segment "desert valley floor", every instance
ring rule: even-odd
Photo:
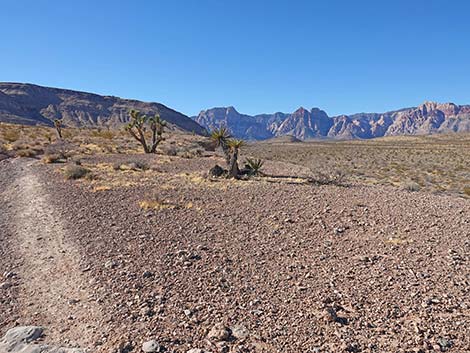
[[[161,352],[367,352],[470,352],[470,199],[454,195],[414,192],[383,185],[318,186],[301,183],[259,179],[246,181],[224,180],[212,181],[202,177],[200,173],[223,161],[215,154],[189,159],[179,157],[111,154],[85,156],[81,162],[100,176],[92,180],[64,180],[61,164],[45,164],[35,158],[10,158],[0,162],[0,283],[0,336],[13,326],[38,325],[45,328],[44,342],[63,347],[81,347],[92,352],[141,352],[143,342],[157,340]],[[265,170],[273,174],[305,173],[301,166],[279,161],[267,161]],[[149,170],[116,170],[113,165],[130,159],[147,163]]]

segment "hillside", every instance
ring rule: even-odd
[[[383,113],[363,113],[330,117],[322,110],[314,108],[309,111],[301,107],[291,114],[279,113],[251,116],[238,113],[233,107],[204,110],[193,119],[208,130],[224,125],[228,127],[236,137],[254,140],[262,140],[278,136],[291,135],[303,140],[315,138],[350,139],[358,138],[365,139],[387,136],[410,135],[421,135],[439,133],[470,132],[470,105],[464,105],[460,106],[452,103],[444,103],[426,102],[419,106]]]
[[[117,127],[127,122],[129,109],[136,109],[146,114],[152,115],[158,112],[170,125],[170,127],[200,134],[205,133],[205,129],[185,115],[171,109],[160,103],[150,103],[110,96],[105,96],[89,93],[63,89],[44,87],[32,84],[14,83],[0,83],[0,122],[16,123],[27,125],[51,125],[53,120],[59,118],[63,119],[66,125],[72,127],[108,126]]]

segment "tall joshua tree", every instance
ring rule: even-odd
[[[130,134],[134,138],[141,144],[143,148],[145,153],[155,153],[159,143],[164,140],[163,136],[164,130],[167,124],[166,121],[162,120],[158,113],[153,117],[149,117],[140,113],[141,112],[134,110],[130,110],[130,121],[125,128]],[[145,134],[147,130],[147,124],[150,129],[151,133],[151,142],[147,142]]]
[[[54,126],[55,128],[59,139],[62,140],[62,136],[63,120],[61,119],[55,119],[54,122]]]
[[[240,173],[238,165],[238,159],[239,149],[244,145],[244,141],[240,139],[232,139],[228,141],[228,147],[230,148],[231,156],[230,154],[229,175],[232,177],[238,179]]]
[[[225,156],[226,162],[228,167],[230,167],[231,154],[230,151],[229,143],[231,136],[229,130],[225,127],[223,126],[218,129],[214,129],[211,133],[211,139],[215,142],[217,147],[221,147],[222,150]]]

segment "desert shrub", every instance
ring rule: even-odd
[[[106,131],[100,130],[94,130],[91,132],[91,136],[95,137],[104,138],[102,139],[112,140],[115,136],[114,132],[109,130],[104,130]]]
[[[90,173],[90,170],[81,166],[77,165],[68,165],[64,170],[64,174],[67,180],[68,179],[72,179],[74,180],[82,178],[86,176]]]
[[[150,169],[147,163],[140,161],[127,161],[123,163],[121,162],[120,162],[113,164],[113,169],[116,170],[132,170],[136,171],[140,170],[142,171]]]
[[[45,152],[46,155],[55,155],[59,157],[59,159],[66,159],[71,158],[74,147],[73,145],[65,141],[61,140],[58,141],[46,147]]]
[[[176,156],[178,152],[177,147],[173,145],[166,145],[161,147],[161,150],[164,155],[171,156]]]
[[[188,148],[184,148],[177,154],[183,158],[191,159],[193,158],[202,156],[204,152],[205,151],[200,148],[194,148],[190,149]]]
[[[314,176],[309,178],[312,183],[320,185],[328,185],[345,186],[346,184],[346,177],[345,173],[339,170],[335,170],[333,171],[318,171],[313,173]]]
[[[17,157],[27,157],[31,158],[37,156],[38,152],[37,150],[29,149],[31,148],[27,148],[25,149],[21,149],[16,151],[16,153],[15,153]]]
[[[194,143],[198,145],[201,147],[206,151],[210,151],[212,152],[216,150],[216,142],[213,140],[208,140],[210,139],[206,140],[197,141]]]
[[[74,132],[71,130],[64,130],[62,133],[63,138],[66,139],[72,139],[74,136]]]
[[[16,129],[9,129],[4,131],[3,131],[2,135],[4,139],[5,140],[10,143],[17,141],[20,137],[21,133],[20,130]]]
[[[42,161],[47,164],[56,163],[60,162],[62,160],[61,157],[57,154],[47,154],[43,156]]]
[[[468,187],[464,187],[463,192],[465,195],[470,196],[470,186],[466,186]]]
[[[408,181],[410,182],[406,182],[403,186],[403,189],[411,192],[415,192],[420,191],[421,187],[418,183],[412,181]]]

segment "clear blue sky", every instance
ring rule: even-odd
[[[189,115],[210,107],[233,105],[241,112],[250,114],[279,111],[290,112],[301,106],[322,108],[331,115],[368,111],[378,112],[420,104],[424,100],[451,101],[462,104],[470,102],[470,1],[404,0],[379,1],[339,0],[310,1],[212,0],[121,1],[99,0],[62,1],[54,0],[0,0],[0,81],[26,82],[160,102]]]

